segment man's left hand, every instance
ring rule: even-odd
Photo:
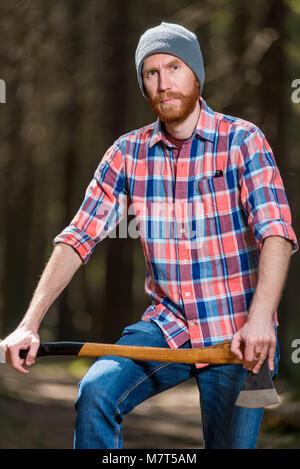
[[[249,370],[256,374],[267,357],[268,357],[268,365],[271,372],[274,368],[274,360],[276,349],[276,337],[273,322],[262,317],[258,318],[249,318],[249,319],[239,331],[235,333],[232,340],[231,349],[238,359],[243,360],[243,367]],[[241,349],[241,345],[243,345],[243,352]]]

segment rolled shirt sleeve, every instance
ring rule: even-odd
[[[116,142],[105,154],[96,170],[93,178],[87,188],[84,199],[76,215],[67,227],[53,239],[53,245],[60,243],[65,243],[73,247],[81,257],[84,264],[88,261],[97,243],[104,239],[118,224],[123,219],[127,212],[128,205],[128,198],[126,188],[122,153],[120,148]]]
[[[257,127],[255,131],[250,131],[244,139],[240,147],[239,176],[239,181],[241,189],[241,202],[246,214],[249,224],[258,243],[262,244],[264,239],[269,236],[281,236],[291,241],[292,245],[292,254],[298,250],[298,244],[296,236],[292,226],[291,212],[281,176],[278,168],[271,148],[262,132]]]

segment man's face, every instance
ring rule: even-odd
[[[144,60],[143,69],[143,81],[147,96],[150,102],[152,108],[156,115],[165,123],[183,122],[194,109],[199,98],[199,83],[191,69],[180,59],[172,55],[159,53],[149,56]]]

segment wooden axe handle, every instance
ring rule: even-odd
[[[230,350],[231,342],[226,342],[211,346],[200,348],[178,349],[140,346],[134,346],[114,344],[69,342],[50,342],[48,343],[41,343],[37,357],[59,355],[70,355],[82,357],[96,357],[112,355],[115,356],[120,356],[137,360],[155,361],[159,362],[196,363],[222,364],[237,363],[242,363]],[[21,357],[25,358],[27,351],[20,351]]]

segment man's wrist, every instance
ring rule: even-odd
[[[32,332],[36,334],[38,333],[39,325],[40,327],[40,322],[39,320],[28,317],[25,316],[21,322],[18,327],[20,329],[24,329]]]
[[[273,321],[274,319],[275,311],[274,313],[273,309],[264,308],[260,307],[261,308],[250,308],[248,314],[248,320],[263,320],[261,319]]]
[[[266,319],[273,320],[274,316],[276,312],[276,305],[272,298],[267,298],[266,293],[261,291],[257,289],[254,295],[248,311],[248,319],[252,318],[259,319],[265,318]]]

